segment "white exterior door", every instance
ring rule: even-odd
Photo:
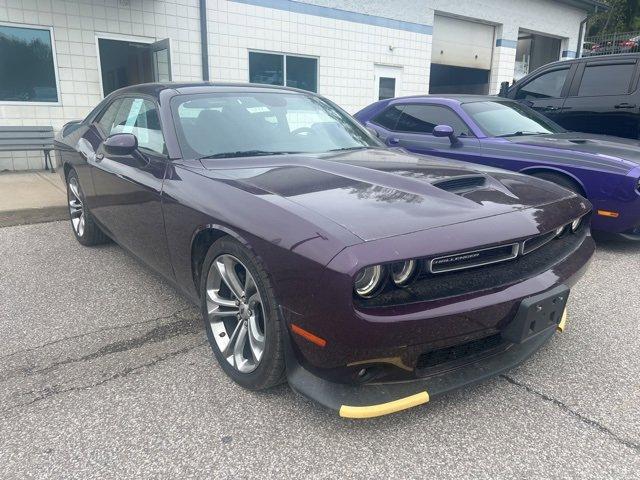
[[[402,68],[393,66],[379,65],[375,64],[374,67],[374,85],[373,100],[377,101],[400,96],[401,94],[402,72]]]
[[[168,38],[156,42],[150,45],[152,59],[153,73],[153,78],[155,82],[168,82],[172,80],[171,71],[170,42]]]

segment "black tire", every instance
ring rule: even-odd
[[[204,260],[200,282],[201,312],[210,346],[220,366],[231,379],[243,387],[252,390],[263,390],[282,383],[286,380],[285,371],[284,348],[283,334],[286,335],[269,275],[257,257],[244,245],[232,238],[227,236],[218,240],[211,245]],[[222,255],[230,255],[239,260],[252,276],[262,301],[264,316],[264,332],[265,344],[263,354],[255,370],[248,373],[240,372],[224,357],[215,339],[208,313],[207,300],[207,277],[214,261]]]
[[[554,183],[571,191],[579,195],[584,196],[584,192],[578,183],[566,176],[561,174],[550,172],[539,172],[531,174],[531,176]]]
[[[67,176],[67,185],[66,183],[71,226],[74,234],[78,242],[85,246],[93,246],[106,243],[110,241],[109,237],[105,234],[95,222],[91,214],[86,206],[85,198],[76,171],[71,169]],[[79,229],[74,223],[74,209],[77,213],[77,208],[72,207],[72,203],[75,199],[76,195],[72,191],[71,185],[74,181],[76,186],[81,204],[80,208],[83,218],[83,228]]]

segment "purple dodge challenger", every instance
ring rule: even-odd
[[[515,101],[496,97],[465,95],[444,95],[397,98],[375,103],[355,114],[356,118],[389,146],[402,147],[412,152],[443,157],[507,169],[531,175],[556,183],[585,197],[593,204],[594,213],[591,228],[613,233],[626,239],[640,241],[640,141],[587,133],[569,132],[537,112]]]
[[[584,198],[556,185],[523,175],[389,150],[334,104],[315,94],[281,87],[205,83],[201,84],[148,84],[125,88],[109,95],[83,121],[67,124],[56,142],[68,195],[72,231],[80,243],[89,246],[113,239],[176,286],[187,297],[200,306],[210,346],[222,369],[238,384],[256,391],[287,381],[294,390],[348,418],[379,416],[428,402],[430,398],[496,374],[523,361],[565,326],[568,292],[584,270],[595,249],[589,230],[590,205]]]

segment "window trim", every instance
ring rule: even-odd
[[[320,87],[320,78],[319,74],[320,68],[320,57],[311,55],[301,54],[288,52],[253,49],[247,49],[247,82],[251,83],[250,74],[250,53],[259,53],[275,55],[279,55],[283,57],[283,85],[272,85],[275,86],[280,86],[289,88],[293,88],[314,94],[318,94]],[[302,58],[315,59],[316,63],[315,75],[316,81],[316,90],[315,92],[302,89],[295,87],[291,87],[287,85],[287,63],[286,56],[298,57]]]
[[[549,73],[562,70],[567,70],[567,75],[560,93],[560,96],[556,97],[546,97],[533,99],[529,99],[529,101],[560,99],[568,97],[570,92],[571,86],[573,85],[576,68],[574,63],[569,65],[556,65],[542,71],[516,88],[512,99],[519,101],[528,99],[518,98],[518,92],[537,79]]]
[[[130,93],[125,93],[117,95],[112,99],[93,117],[90,124],[104,137],[101,141],[102,143],[110,136],[103,131],[98,122],[106,112],[109,107],[119,100],[123,100],[127,98],[140,98],[151,101],[154,105],[158,113],[158,119],[165,146],[167,152],[166,154],[157,152],[143,147],[139,147],[152,154],[167,160],[170,160],[170,156],[168,150],[166,131],[163,124],[160,107],[158,103],[154,97],[146,94],[136,94],[132,92]]]
[[[469,124],[452,108],[450,106],[438,103],[426,102],[408,102],[391,102],[375,116],[378,115],[390,107],[394,106],[402,108],[394,129],[389,129],[373,121],[370,122],[391,132],[418,135],[429,135],[434,136],[432,132],[430,133],[401,130],[397,129],[398,123],[404,112],[405,107],[410,105],[421,106],[428,106],[442,108],[448,110],[459,119],[461,123],[467,127],[469,134],[461,137],[462,138],[478,138],[477,136]]]
[[[54,31],[53,26],[37,25],[18,23],[0,21],[0,26],[29,29],[45,30],[49,32],[51,44],[53,63],[54,74],[56,89],[57,102],[46,102],[38,101],[34,102],[26,101],[18,101],[0,100],[0,105],[39,106],[63,106],[57,62],[57,55],[55,45]]]

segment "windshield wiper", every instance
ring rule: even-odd
[[[252,150],[246,150],[244,151],[239,151],[218,153],[199,157],[200,160],[205,159],[223,158],[246,157],[259,156],[276,155],[297,153],[299,152],[281,151],[274,151]]]
[[[332,152],[347,151],[372,148],[374,147],[366,146],[355,146],[353,147],[347,147],[332,149],[331,149],[326,152]]]
[[[533,135],[540,135],[549,133],[550,132],[546,132],[526,131],[517,131],[515,132],[507,134],[499,135],[497,136],[501,138],[504,137],[518,136]]]

